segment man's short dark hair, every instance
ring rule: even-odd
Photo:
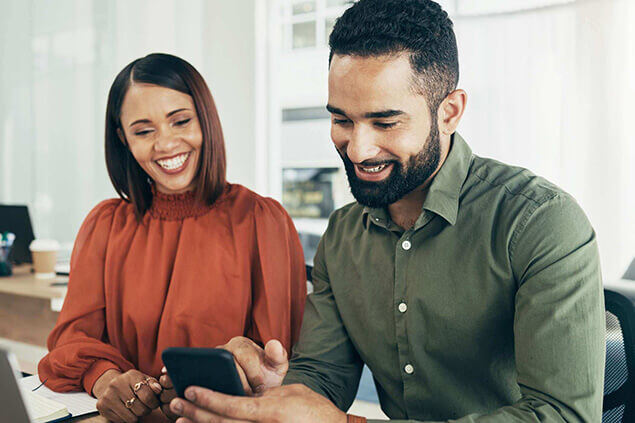
[[[410,51],[410,62],[416,77],[414,86],[417,91],[425,95],[431,109],[431,114],[435,113],[443,99],[457,87],[459,71],[457,45],[452,22],[440,5],[430,0],[360,0],[348,9],[337,21],[329,38],[330,52],[329,64],[334,54],[366,57],[396,54]]]

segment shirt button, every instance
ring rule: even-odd
[[[405,313],[407,310],[407,304],[403,302],[398,305],[398,309],[401,313]]]
[[[404,240],[402,244],[402,248],[405,250],[409,250],[411,247],[412,246],[410,241],[408,240]]]
[[[405,364],[404,371],[408,374],[413,374],[414,370],[414,368],[411,364],[407,364],[406,366]]]

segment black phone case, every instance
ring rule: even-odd
[[[199,386],[229,395],[244,396],[245,394],[232,354],[224,349],[204,348],[182,348],[172,347],[165,349],[162,353],[163,362],[179,397],[184,398],[184,390],[190,386]]]

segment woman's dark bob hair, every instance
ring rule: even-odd
[[[109,91],[106,114],[105,135],[105,153],[107,169],[114,188],[121,198],[134,204],[137,218],[141,219],[152,204],[152,191],[148,175],[140,166],[130,151],[126,142],[120,138],[119,133],[124,134],[120,119],[123,100],[132,83],[146,83],[168,88],[184,93],[192,97],[199,121],[203,139],[197,173],[195,194],[199,201],[209,205],[213,204],[224,191],[226,184],[226,160],[224,138],[217,110],[211,93],[203,78],[194,67],[184,60],[172,55],[154,53],[131,62],[117,75]]]

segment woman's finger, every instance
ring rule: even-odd
[[[100,411],[100,415],[105,418],[110,422],[115,423],[123,423],[124,421],[120,416],[116,414],[113,410],[109,409],[104,409],[106,410]]]
[[[136,417],[145,416],[151,412],[150,408],[143,404],[133,391],[133,386],[130,386],[129,377],[124,380],[116,382],[116,387],[119,398],[121,402],[121,406],[116,408],[117,412],[124,417],[120,411],[122,406],[125,411],[128,411]]]
[[[105,398],[100,398],[97,402],[96,407],[99,414],[105,418],[110,422],[117,423],[123,423],[123,419],[113,411],[111,401],[110,399],[103,397]]]
[[[173,389],[164,389],[159,398],[160,398],[161,403],[165,404],[169,403],[172,399],[176,397],[176,391]]]
[[[150,387],[150,382],[145,380],[138,382],[133,386],[133,390],[139,400],[147,407],[151,410],[159,407],[160,403],[157,393]],[[153,383],[157,383],[156,381]]]
[[[173,388],[173,384],[169,376],[170,375],[164,374],[160,377],[159,381],[163,389],[171,389]]]
[[[173,413],[170,409],[170,404],[168,403],[161,405],[161,409],[162,411],[168,419],[175,420],[179,417],[179,416]]]

